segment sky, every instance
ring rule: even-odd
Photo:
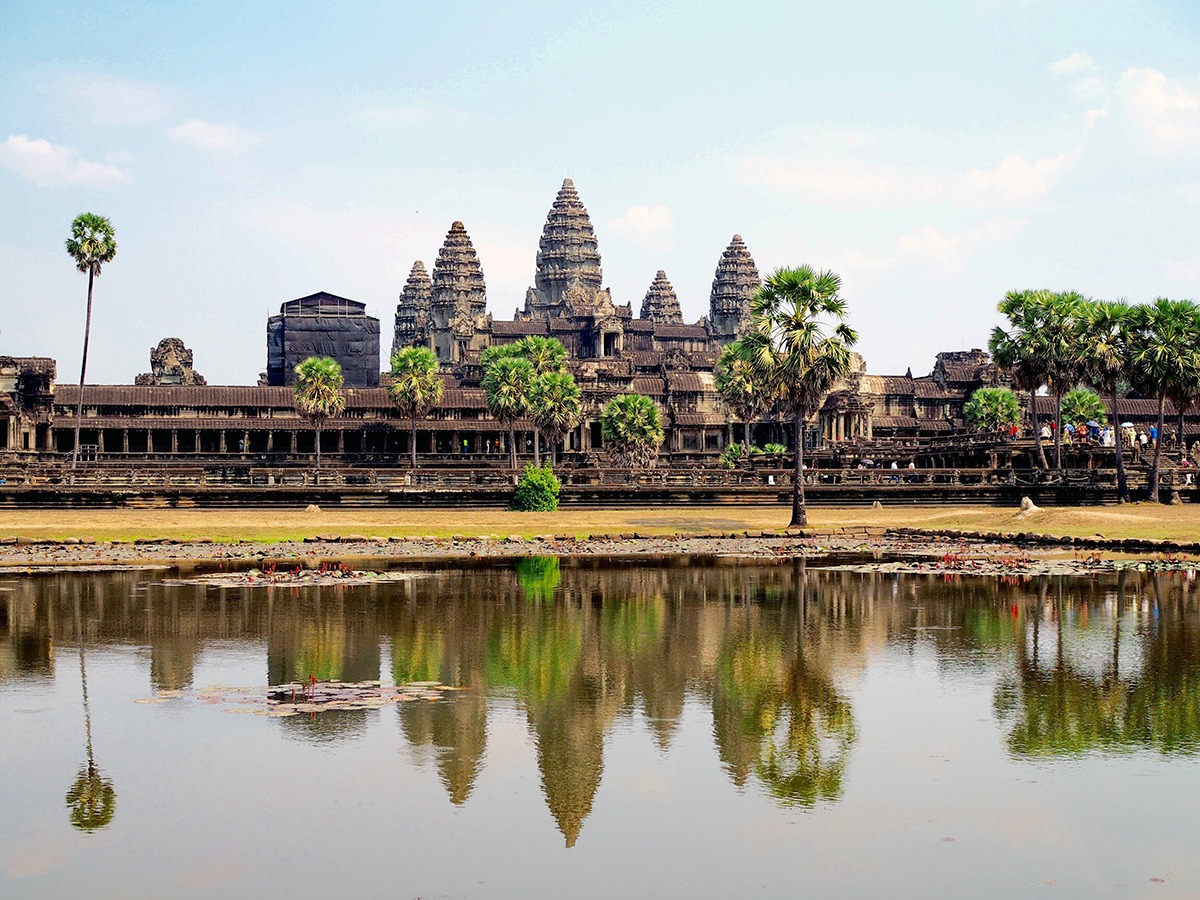
[[[414,259],[431,267],[452,220],[463,220],[481,258],[492,315],[508,320],[533,282],[538,236],[563,177],[572,177],[596,228],[607,286],[636,312],[658,268],[668,272],[688,322],[705,315],[715,266],[734,232],[743,235],[762,273],[799,263],[837,271],[869,372],[927,374],[938,351],[984,347],[1005,291],[1030,288],[1071,289],[1099,298],[1200,298],[1200,3],[1127,0],[846,0],[842,2],[434,3],[69,3],[4,1],[0,38],[0,354],[54,356],[62,383],[77,381],[87,284],[63,249],[73,217],[87,210],[112,219],[120,248],[97,282],[88,382],[132,383],[163,336],[183,338],[210,384],[251,384],[266,365],[265,319],[289,299],[324,290],[364,302],[381,321],[386,356],[397,298]]]

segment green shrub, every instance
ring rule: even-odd
[[[768,454],[784,454],[788,452],[787,447],[784,445],[776,443],[768,443],[763,447],[761,452]]]
[[[516,511],[553,511],[557,510],[561,483],[549,466],[539,467],[528,465],[519,480],[509,509]]]
[[[743,445],[736,443],[727,446],[722,452],[718,461],[719,467],[730,470],[739,468],[743,463]]]

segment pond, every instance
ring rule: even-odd
[[[413,569],[403,577],[342,585],[220,587],[147,571],[0,576],[0,895],[514,896],[815,895],[998,896],[1041,892],[1169,896],[1200,892],[1200,620],[1195,583],[1186,576],[1136,573],[1018,579],[838,572],[792,563],[759,566],[682,560],[640,564],[535,557],[491,566]],[[314,682],[354,682],[366,705],[303,703]],[[301,713],[274,708],[299,686]]]

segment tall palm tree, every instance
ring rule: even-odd
[[[556,339],[538,335],[528,335],[512,345],[514,354],[528,360],[532,367],[535,379],[539,380],[550,373],[566,373],[567,351],[561,342]],[[534,464],[540,466],[540,429],[534,429]],[[531,393],[531,401],[538,388],[536,383]]]
[[[744,357],[740,342],[734,341],[723,348],[715,371],[715,387],[730,415],[730,443],[732,444],[732,425],[735,418],[743,423],[743,454],[748,456],[751,443],[751,426],[764,407],[764,386],[750,362]]]
[[[529,413],[535,379],[533,368],[529,360],[522,357],[501,355],[486,361],[482,383],[488,408],[495,417],[507,425],[509,437],[510,461],[511,468],[515,471],[517,467],[517,452],[515,438],[515,421]]]
[[[66,250],[75,261],[78,271],[88,273],[88,285],[85,327],[71,466],[72,470],[76,468],[79,456],[80,433],[84,404],[84,389],[92,312],[94,279],[100,275],[102,265],[112,260],[117,252],[114,229],[111,223],[107,218],[91,213],[85,213],[76,217],[72,224],[71,237],[65,242]]]
[[[1080,382],[1083,374],[1080,334],[1082,315],[1087,299],[1075,291],[1050,293],[1039,306],[1041,325],[1037,346],[1045,360],[1049,387],[1054,397],[1056,422],[1055,433],[1055,469],[1062,469],[1062,397]]]
[[[989,349],[997,365],[1009,373],[1014,387],[1027,392],[1030,400],[1030,416],[1038,463],[1043,470],[1049,468],[1041,437],[1038,404],[1038,392],[1048,380],[1043,362],[1033,351],[1032,341],[1026,337],[1036,328],[1033,313],[1033,291],[1013,291],[1007,293],[997,308],[1008,320],[1008,329],[996,325],[989,339]]]
[[[323,422],[327,419],[337,417],[345,409],[346,399],[343,389],[344,381],[341,365],[331,357],[313,357],[305,359],[295,367],[295,378],[293,384],[293,397],[295,406],[299,414],[313,423],[315,431],[315,455],[317,470],[321,464],[321,431]]]
[[[602,410],[600,419],[603,440],[616,468],[648,468],[653,464],[664,439],[661,413],[652,398],[639,394],[624,394],[611,399]]]
[[[768,278],[753,299],[750,331],[741,339],[741,353],[768,388],[766,393],[778,397],[794,422],[796,446],[794,469],[791,526],[808,524],[803,481],[804,424],[836,381],[850,371],[852,360],[850,348],[857,342],[857,333],[846,321],[847,307],[840,295],[841,278],[833,271],[818,271],[807,265],[797,268],[779,268]]]
[[[1158,298],[1152,304],[1136,307],[1133,313],[1129,356],[1131,381],[1140,394],[1158,399],[1157,433],[1147,499],[1156,503],[1159,499],[1159,478],[1166,400],[1184,395],[1197,380],[1200,369],[1200,352],[1195,345],[1199,332],[1197,307],[1189,302]]]
[[[556,448],[562,441],[565,434],[577,425],[581,417],[581,392],[573,376],[565,372],[549,372],[537,378],[531,404],[533,420],[547,440],[550,465],[556,463]]]
[[[1121,381],[1126,377],[1130,353],[1131,306],[1122,301],[1094,301],[1083,308],[1081,331],[1082,360],[1086,379],[1111,402],[1111,414],[1116,431],[1115,450],[1118,502],[1123,503],[1129,502],[1130,494],[1124,462],[1119,406]]]
[[[438,373],[439,365],[436,355],[428,347],[406,347],[396,353],[391,361],[389,396],[397,406],[410,420],[410,461],[412,470],[416,468],[416,421],[438,404],[443,396],[444,384]]]

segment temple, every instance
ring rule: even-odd
[[[715,388],[714,371],[721,349],[749,328],[752,299],[762,281],[745,239],[736,233],[717,257],[705,316],[687,324],[679,298],[664,269],[653,274],[635,316],[633,303],[617,303],[604,281],[597,234],[573,182],[566,178],[548,211],[538,244],[532,283],[510,321],[492,318],[484,269],[464,222],[453,222],[435,256],[431,275],[421,260],[413,262],[395,309],[390,352],[409,346],[428,346],[440,361],[445,388],[441,404],[417,425],[417,452],[440,457],[436,462],[500,463],[506,429],[489,414],[481,386],[483,350],[534,334],[555,338],[567,348],[570,368],[583,391],[584,421],[566,437],[564,450],[581,464],[601,463],[600,410],[610,398],[633,391],[652,397],[663,411],[666,436],[662,450],[667,464],[702,465],[736,440],[794,445],[792,424],[770,419],[750,424],[732,423]],[[342,364],[347,390],[346,412],[323,424],[322,451],[345,460],[386,465],[408,450],[408,429],[386,393],[388,361],[380,358],[380,322],[366,313],[366,304],[323,291],[284,303],[267,324],[267,367],[258,386],[210,386],[193,368],[193,354],[179,338],[166,338],[150,351],[150,371],[136,376],[134,385],[92,385],[86,389],[80,441],[84,457],[235,457],[274,462],[313,452],[314,429],[295,412],[290,386],[295,364],[312,355],[332,356]],[[853,371],[830,391],[802,437],[812,447],[885,440],[934,438],[963,431],[963,403],[980,387],[1007,384],[1005,376],[981,350],[939,353],[928,375],[872,375],[858,356]],[[11,454],[66,453],[73,448],[78,385],[55,385],[56,365],[50,358],[0,357],[0,451]],[[1121,418],[1147,422],[1156,412],[1154,401],[1122,400]],[[519,451],[529,449],[532,424],[518,421]]]

